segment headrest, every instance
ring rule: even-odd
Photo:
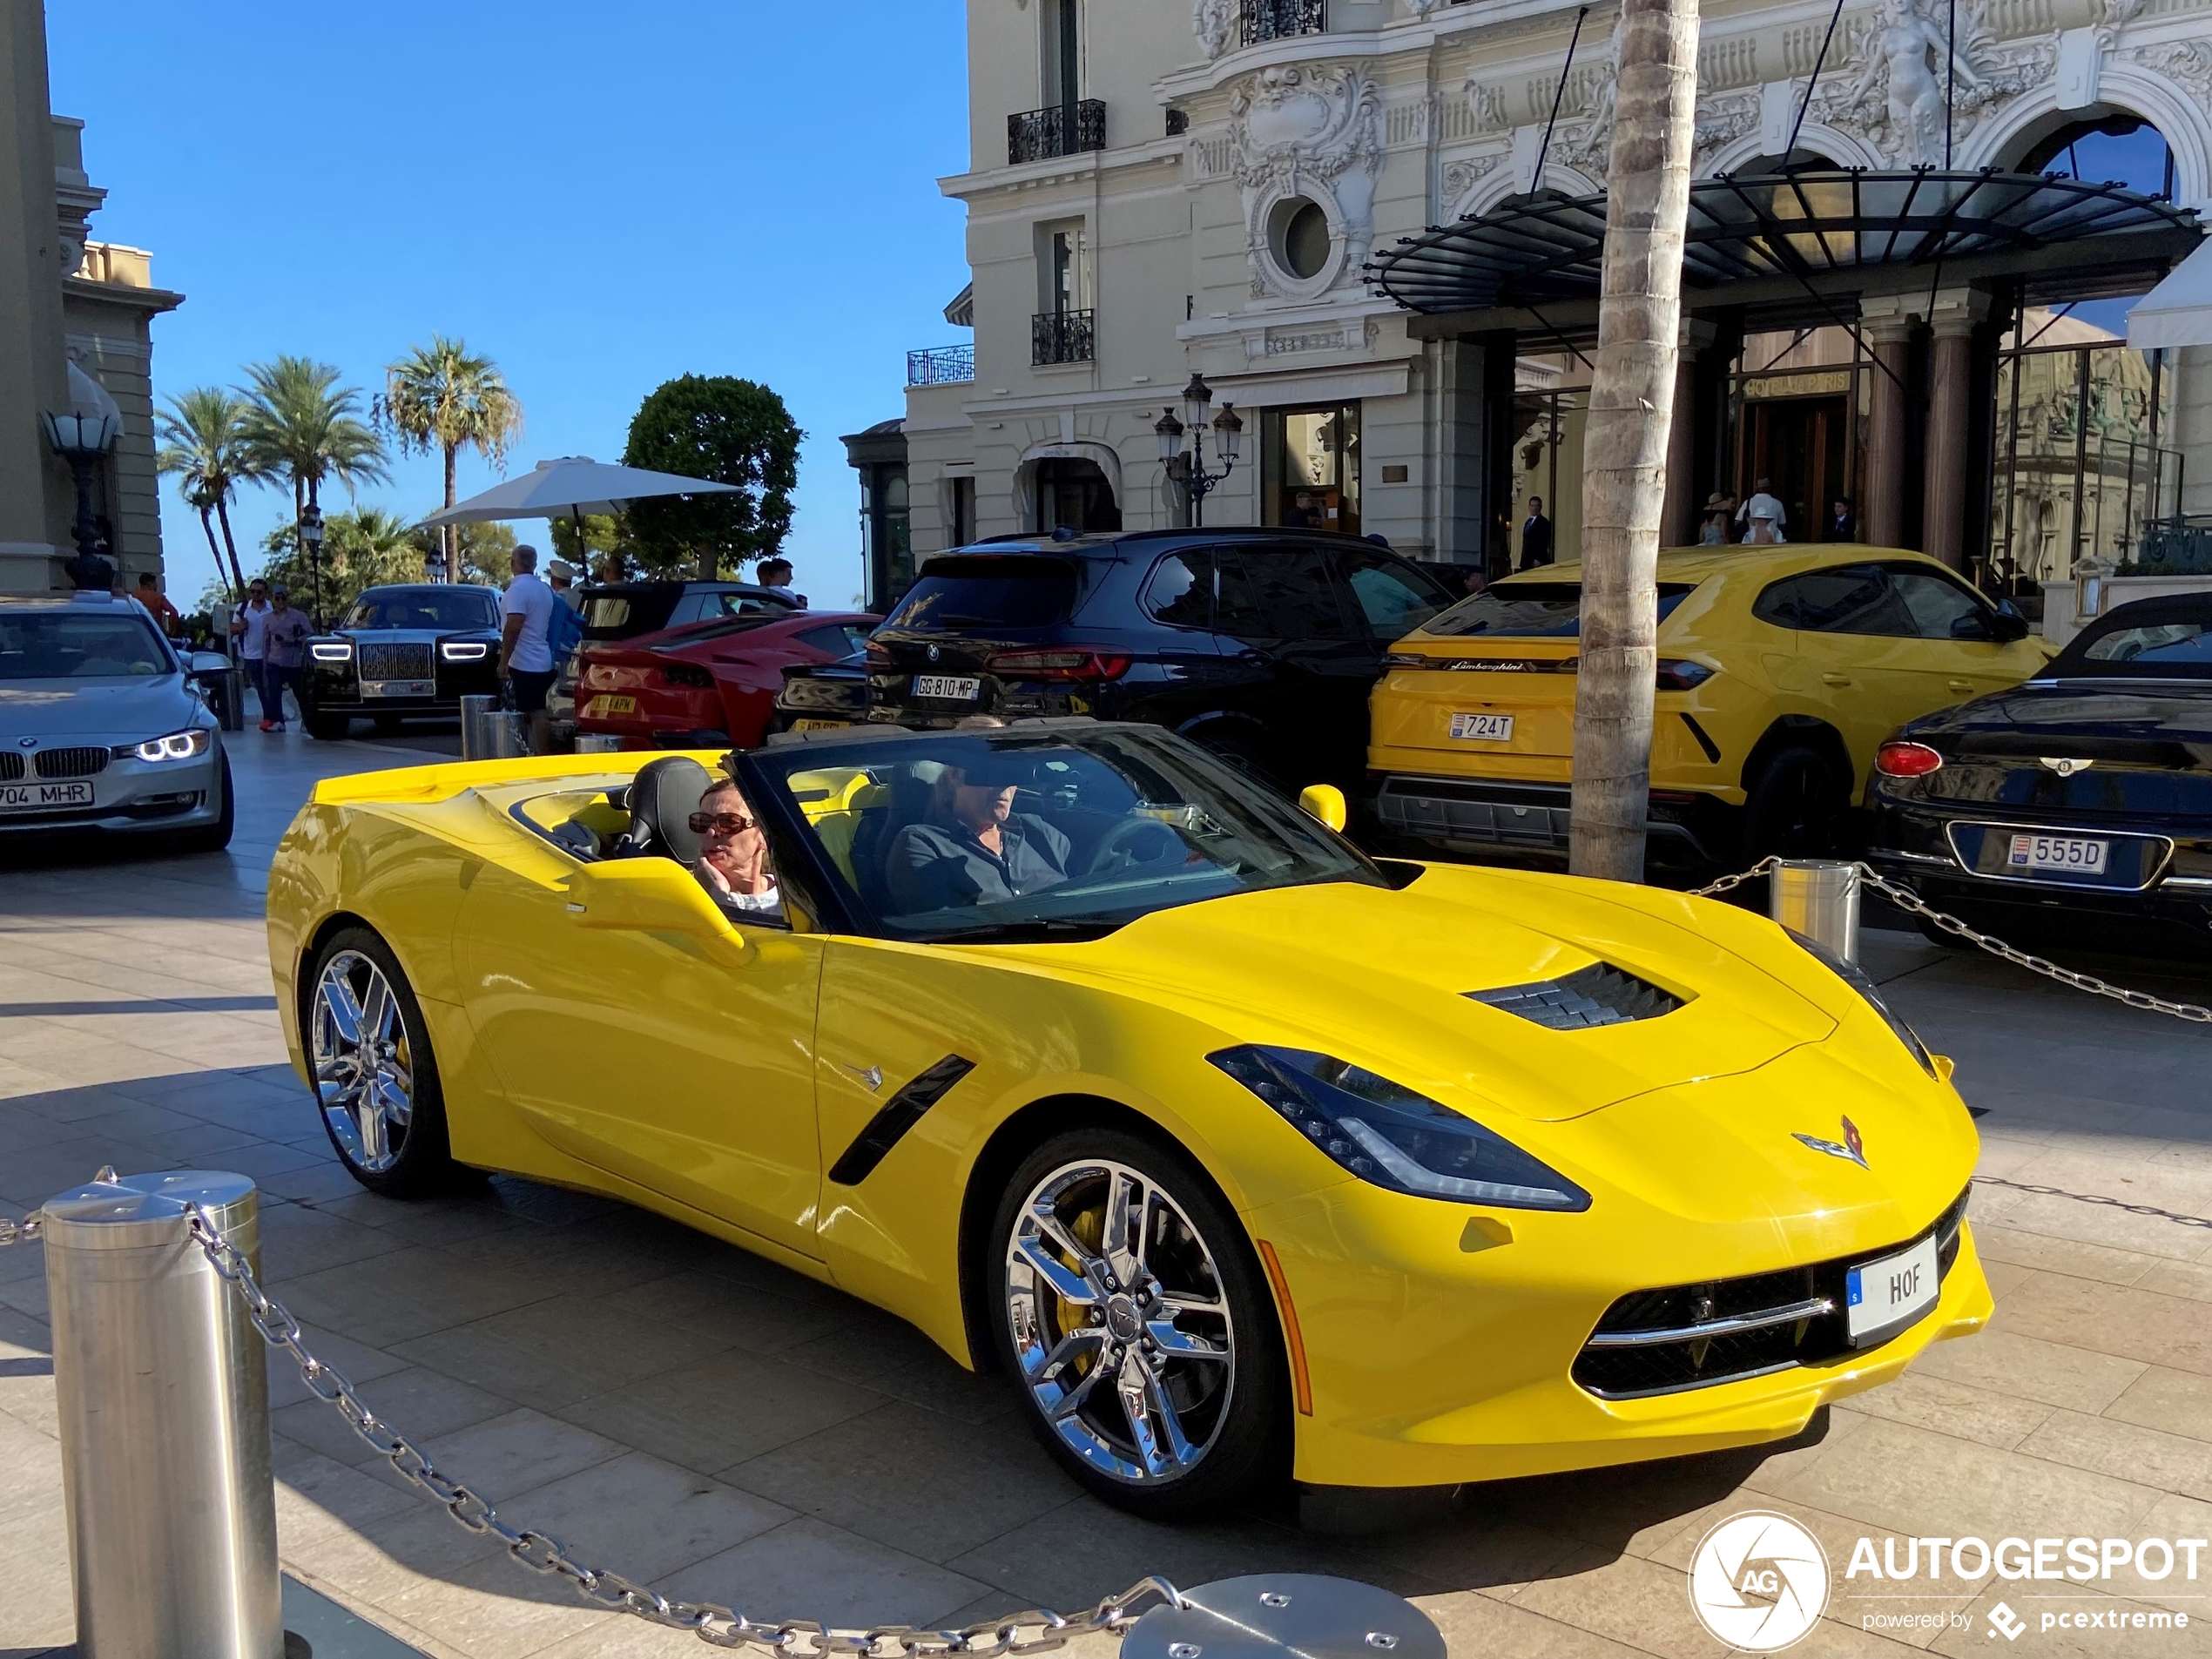
[[[629,794],[632,843],[639,851],[667,856],[688,866],[696,862],[700,853],[700,838],[690,830],[688,820],[717,775],[686,755],[668,755],[649,761],[637,772]]]

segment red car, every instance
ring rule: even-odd
[[[586,643],[579,649],[576,699],[579,735],[619,735],[630,749],[758,745],[763,740],[788,667],[837,662],[858,651],[880,618],[864,613],[799,611],[783,615],[742,615],[698,622],[611,643]]]

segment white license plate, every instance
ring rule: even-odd
[[[1881,1332],[1911,1320],[1934,1305],[1940,1292],[1936,1244],[1932,1237],[1897,1254],[1851,1269],[1847,1273],[1848,1332],[1853,1344],[1869,1333]]]
[[[94,787],[88,782],[60,782],[0,785],[0,813],[30,813],[64,807],[92,806],[95,802]]]
[[[962,701],[974,701],[980,696],[981,680],[974,678],[923,675],[916,675],[912,681],[912,693],[914,697]]]
[[[2013,837],[2007,862],[2010,868],[2035,871],[2053,871],[2101,875],[2107,871],[2110,844],[2107,840],[2031,834],[2017,834]]]
[[[1458,712],[1451,717],[1450,737],[1455,740],[1493,742],[1508,742],[1512,739],[1514,725],[1514,716]]]
[[[391,697],[427,697],[435,695],[435,680],[393,679],[389,680],[366,680],[361,683],[361,693],[364,698]]]

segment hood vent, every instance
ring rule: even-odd
[[[1683,1005],[1683,1000],[1654,984],[1602,961],[1559,979],[1464,994],[1471,999],[1555,1030],[1575,1030],[1631,1022],[1663,1015]]]

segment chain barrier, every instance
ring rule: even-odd
[[[34,1240],[39,1237],[43,1224],[43,1216],[37,1212],[34,1212],[20,1223],[0,1218],[0,1248]]]
[[[838,1631],[810,1621],[760,1622],[720,1604],[674,1601],[612,1572],[583,1564],[550,1535],[510,1525],[481,1495],[438,1472],[420,1450],[368,1411],[344,1377],[307,1349],[297,1319],[263,1291],[244,1255],[195,1207],[189,1216],[192,1235],[216,1271],[239,1291],[261,1337],[293,1360],[307,1389],[337,1412],[404,1480],[437,1501],[464,1529],[498,1539],[515,1560],[536,1573],[565,1578],[582,1597],[610,1610],[630,1613],[661,1626],[691,1632],[710,1645],[733,1649],[752,1646],[795,1659],[832,1655],[864,1656],[867,1659],[929,1659],[938,1655],[993,1656],[1041,1653],[1063,1646],[1072,1637],[1096,1633],[1123,1634],[1136,1619],[1131,1610],[1157,1601],[1180,1608],[1189,1603],[1164,1577],[1149,1577],[1073,1618],[1039,1608],[954,1630],[924,1630],[903,1625]]]
[[[2194,1023],[2212,1024],[2212,1008],[2161,999],[2149,994],[2114,985],[2094,975],[2066,968],[1981,932],[1962,920],[1932,907],[1911,889],[1887,880],[1863,862],[1857,865],[1865,886],[1906,912],[2002,960],[2060,983],[2143,1010],[2164,1014]],[[1716,897],[1778,869],[1784,860],[1771,856],[1743,872],[1723,878],[1694,893],[1692,896]]]
[[[2084,1194],[2046,1184],[2022,1183],[2002,1177],[1978,1176],[1973,1177],[1974,1184],[2000,1187],[2033,1195],[2058,1197],[2089,1204],[2116,1209],[2130,1214],[2164,1219],[2186,1226],[2212,1230],[2212,1218],[2166,1210],[2159,1207],[2099,1195]]]

